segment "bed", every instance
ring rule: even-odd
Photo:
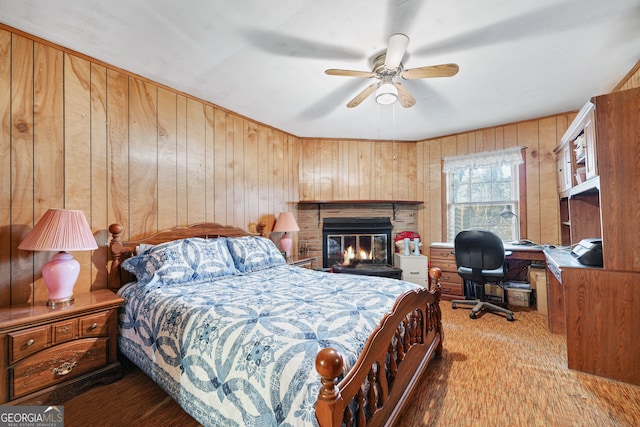
[[[430,269],[429,288],[390,278],[329,273],[288,265],[271,241],[238,228],[212,223],[203,223],[164,231],[135,241],[121,242],[123,226],[111,224],[109,286],[126,300],[119,312],[119,351],[149,376],[199,422],[205,425],[265,425],[354,426],[393,425],[432,358],[441,356],[443,335],[439,305],[439,269]]]

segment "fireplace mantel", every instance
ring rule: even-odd
[[[424,203],[423,201],[407,200],[301,200],[297,203],[302,204],[315,204],[319,205],[326,204],[381,204],[404,205],[419,205]]]
[[[400,205],[411,205],[415,206],[424,204],[424,201],[408,200],[300,200],[297,204],[306,205],[317,205],[318,214],[317,212],[318,226],[320,226],[321,220],[321,206],[326,205],[333,205],[337,204],[344,205],[360,205],[383,204],[387,204],[392,205],[393,215],[393,219],[395,222],[398,209]]]

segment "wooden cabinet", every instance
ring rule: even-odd
[[[638,242],[640,227],[637,217],[640,207],[640,174],[640,159],[638,155],[640,142],[640,87],[596,97],[591,102],[595,109],[586,114],[579,115],[569,129],[585,134],[584,168],[586,181],[579,183],[575,182],[569,189],[559,194],[563,242],[567,248],[546,252],[549,275],[549,312],[551,332],[566,332],[568,368],[640,385],[640,342],[637,338],[637,303],[640,299],[640,246]],[[570,247],[584,238],[602,237],[603,268],[582,266],[569,255]],[[563,137],[561,145],[571,139]],[[579,158],[574,167],[582,164]]]
[[[456,262],[452,247],[439,246],[433,243],[430,247],[430,267],[439,267],[442,273],[440,280],[442,297],[443,300],[464,299],[464,287],[462,278],[458,275]]]
[[[0,338],[4,351],[0,357],[1,367],[0,380],[3,385],[0,389],[0,404],[59,404],[92,384],[117,380],[122,373],[117,358],[117,310],[123,299],[108,290],[99,290],[90,293],[77,295],[72,306],[49,308],[44,301],[37,301],[32,305],[14,306],[0,309]]]
[[[424,287],[428,286],[428,260],[427,256],[421,255],[402,255],[398,253],[394,253],[394,265],[402,270],[402,280],[403,280],[418,284]]]

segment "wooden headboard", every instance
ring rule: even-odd
[[[111,265],[109,271],[109,289],[115,290],[119,289],[122,285],[134,279],[130,274],[121,268],[121,262],[133,255],[137,246],[141,244],[155,245],[170,241],[192,237],[210,238],[225,237],[240,237],[250,235],[258,235],[237,227],[227,226],[210,222],[205,222],[182,227],[165,230],[138,240],[124,242],[119,239],[124,229],[122,225],[116,223],[109,226],[109,231],[111,235],[110,245],[109,243]]]

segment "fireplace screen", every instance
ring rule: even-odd
[[[385,265],[390,263],[389,256],[391,249],[391,223],[389,218],[325,218],[323,226],[323,263],[326,268],[336,265],[355,265],[360,263],[379,264]]]
[[[339,264],[348,265],[353,265],[359,262],[367,262],[377,264],[387,264],[387,234],[361,234],[357,235],[327,235],[327,257],[329,265]]]

